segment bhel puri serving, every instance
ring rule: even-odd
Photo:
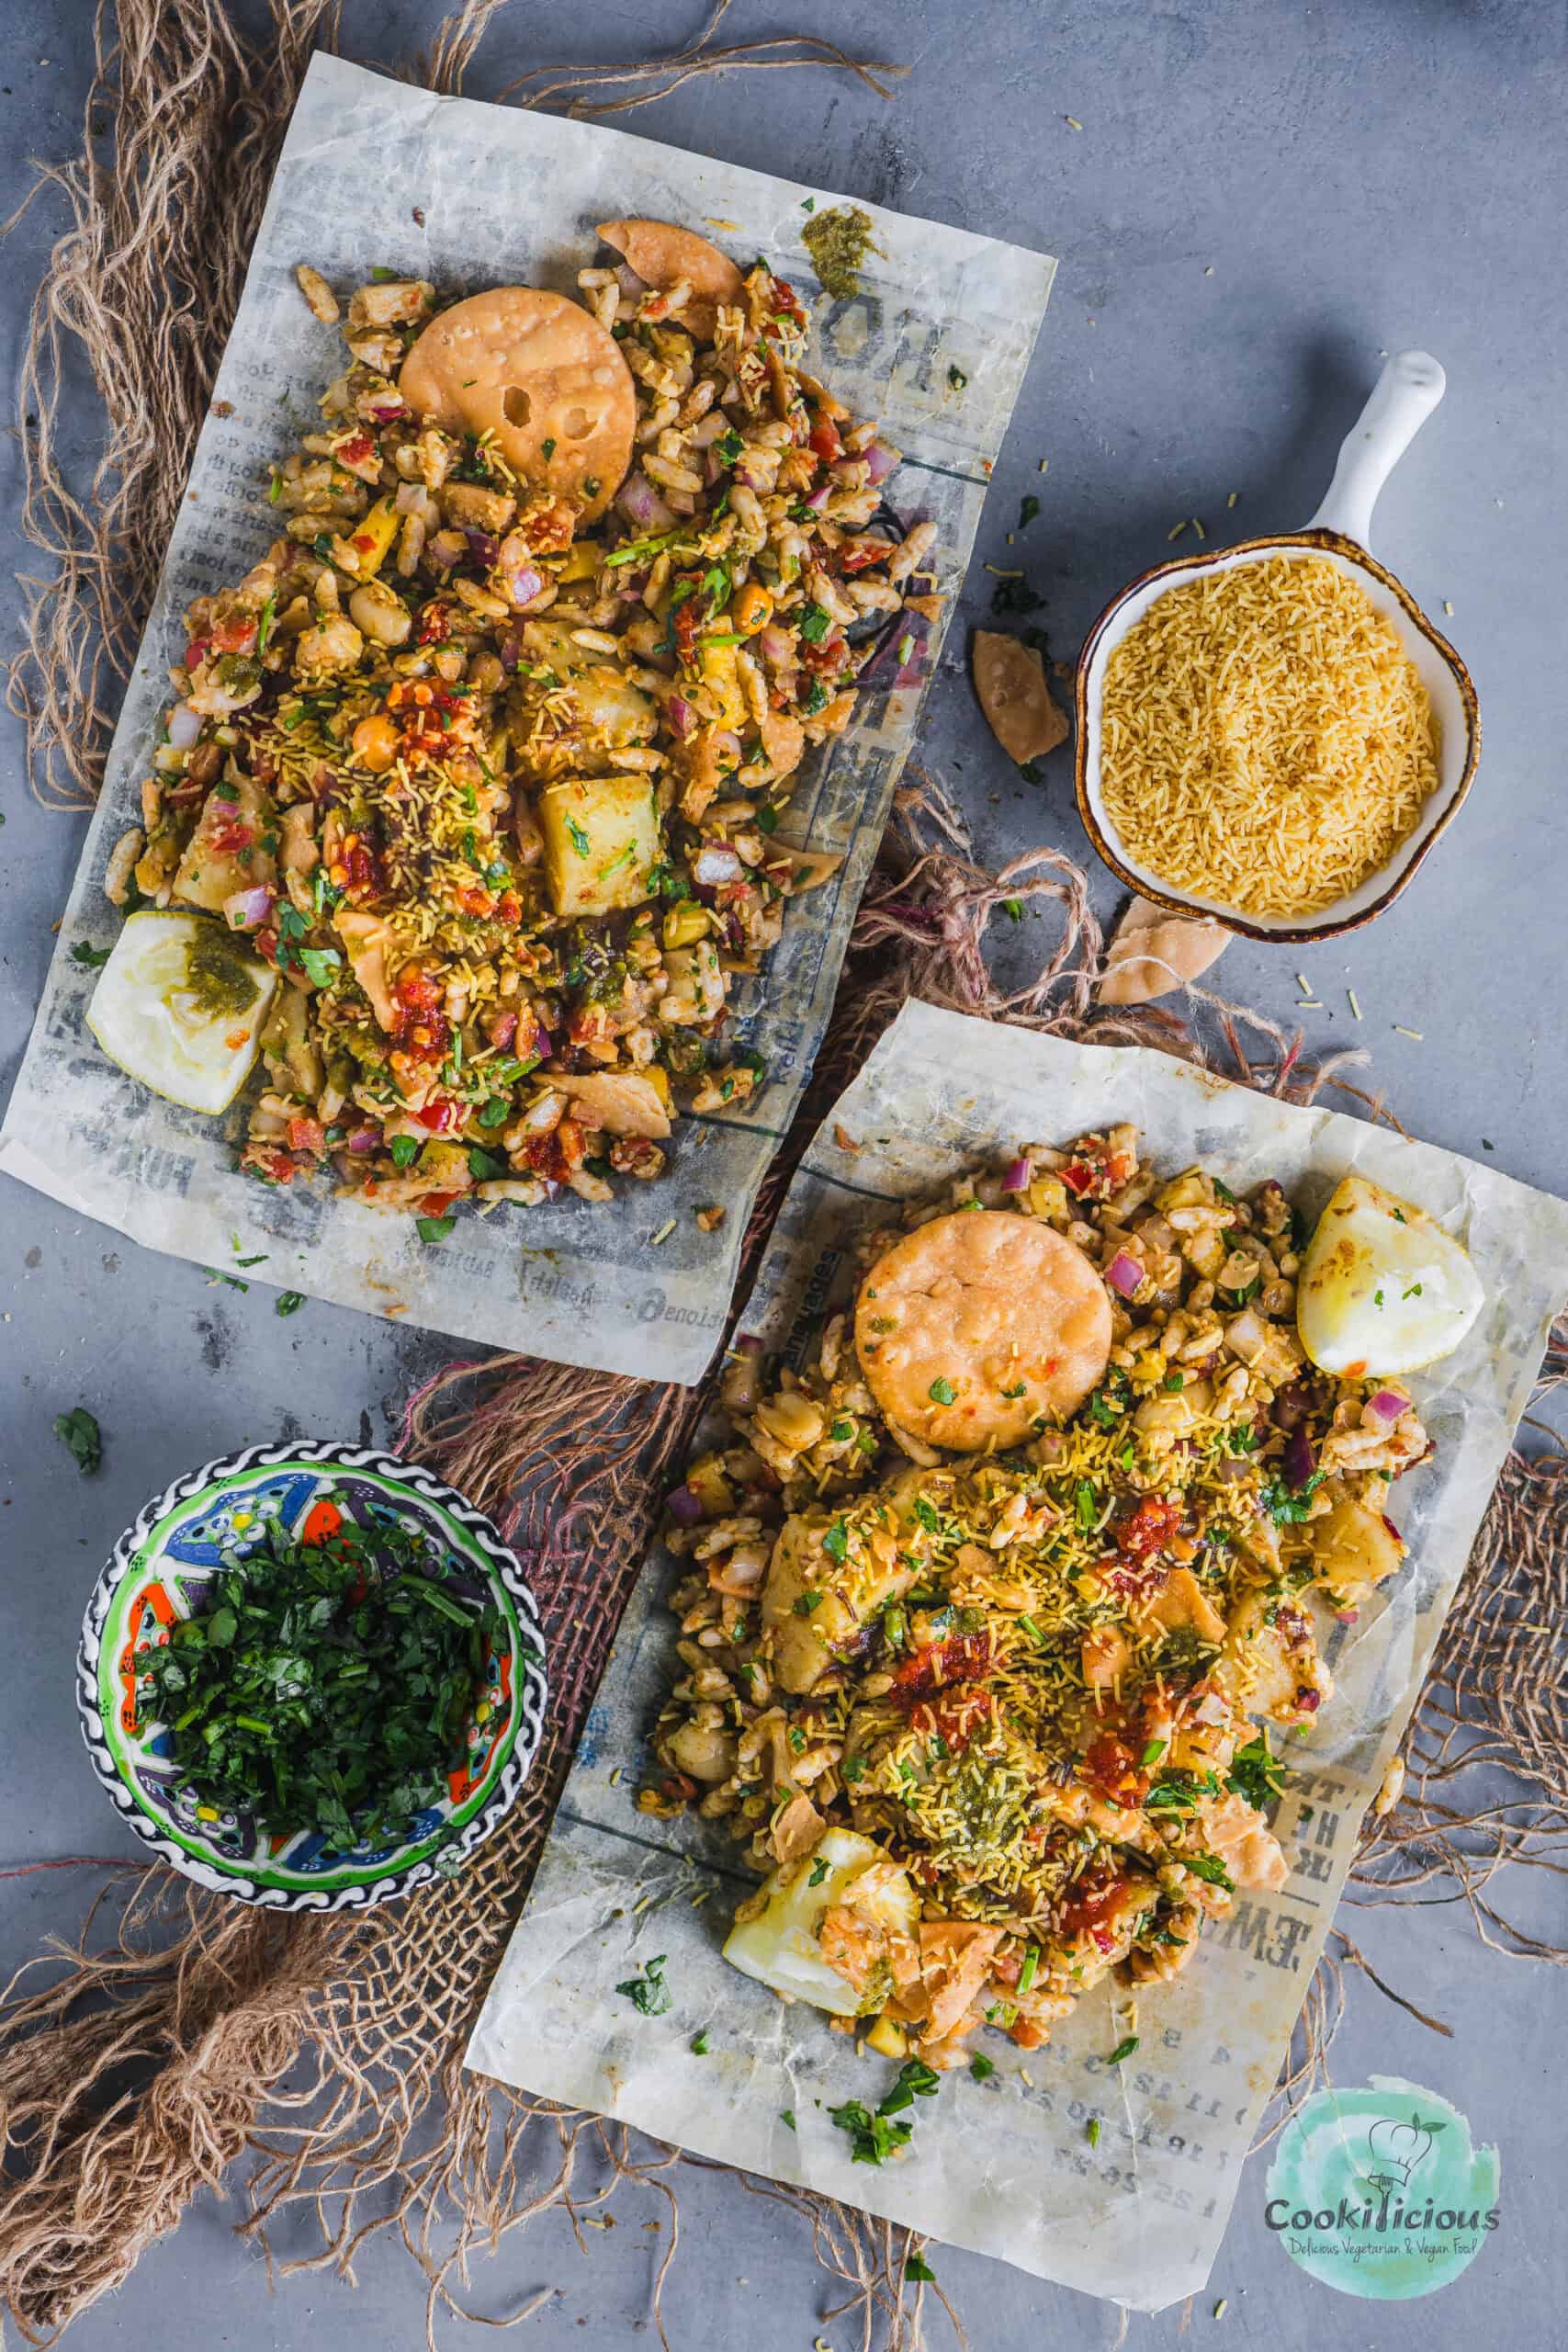
[[[1404,1558],[1390,1492],[1432,1449],[1404,1371],[1457,1346],[1481,1306],[1480,1286],[1461,1246],[1417,1207],[1351,1176],[1314,1227],[1274,1181],[1235,1192],[1214,1168],[1160,1173],[1125,1125],[973,1171],[855,1245],[852,1305],[829,1314],[797,1369],[769,1367],[741,1340],[721,1385],[727,1424],[671,1497],[663,1538],[679,1560],[677,1676],[653,1735],[657,1764],[637,1803],[654,1815],[694,1807],[738,1838],[764,1883],[739,1906],[726,1957],[782,1996],[816,2004],[886,2054],[942,2069],[986,2026],[1031,2049],[1104,1977],[1153,1988],[1189,1963],[1206,1921],[1233,1912],[1239,1891],[1282,1886],[1290,1866],[1268,1820],[1285,1770],[1269,1733],[1303,1731],[1334,1695],[1324,1645]],[[1394,1298],[1433,1283],[1419,1312]]]
[[[417,1213],[424,1239],[443,1238],[456,1204],[610,1198],[620,1181],[657,1178],[680,1115],[740,1111],[765,1074],[735,1031],[735,989],[763,969],[795,895],[830,880],[840,859],[776,838],[804,763],[852,723],[864,669],[916,606],[933,618],[932,524],[906,526],[886,502],[898,454],[806,369],[807,310],[763,259],[744,271],[704,238],[661,221],[608,220],[600,232],[610,260],[580,272],[580,299],[515,285],[444,303],[432,284],[378,271],[343,307],[316,270],[297,273],[314,315],[344,327],[349,364],[322,396],[321,423],[270,478],[278,537],[238,583],[196,600],[139,826],[110,856],[107,894],[131,913],[100,982],[94,1034],[132,1076],[198,1111],[224,1110],[260,1058],[242,1165],[275,1186],[324,1178],[363,1203]]]

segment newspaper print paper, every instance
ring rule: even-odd
[[[997,2070],[982,2084],[960,2069],[915,2108],[909,2153],[878,2169],[856,2164],[827,2109],[851,2098],[874,2106],[897,2069],[727,1966],[718,1951],[736,1899],[755,1884],[728,1839],[691,1815],[665,1823],[634,1809],[650,1759],[644,1740],[667,1689],[676,1629],[662,1597],[681,1569],[660,1554],[633,1596],[531,1894],[468,2052],[469,2065],[546,2097],[605,2111],[701,2154],[812,2188],[1021,2267],[1146,2311],[1201,2289],[1223,2235],[1247,2147],[1278,2074],[1354,1849],[1358,1826],[1401,1734],[1568,1284],[1568,1205],[1460,1157],[1328,1111],[1296,1109],[1211,1079],[1156,1051],[1077,1046],[910,1003],[824,1124],[791,1188],[741,1327],[795,1362],[841,1287],[849,1238],[969,1167],[1131,1118],[1142,1126],[1145,1153],[1168,1174],[1200,1160],[1240,1189],[1273,1175],[1312,1213],[1353,1168],[1429,1209],[1469,1247],[1487,1291],[1484,1315],[1460,1351],[1412,1384],[1437,1453],[1393,1491],[1411,1552],[1404,1571],[1329,1647],[1337,1692],[1307,1741],[1284,1740],[1292,1773],[1276,1824],[1294,1867],[1280,1894],[1239,1897],[1230,1920],[1212,1923],[1182,1976],[1138,1996],[1139,2051],[1119,2069],[1105,2063],[1125,2030],[1125,1994],[1098,1986],[1044,2049],[1023,2054],[994,2032],[975,2037]],[[674,2000],[667,2015],[647,2018],[614,1988],[660,1952]],[[706,2027],[709,2054],[688,2048]]]
[[[603,128],[428,94],[321,55],[312,61],[284,149],[65,918],[28,1054],[0,1138],[0,1167],[150,1247],[218,1267],[266,1252],[254,1277],[369,1311],[565,1362],[693,1383],[709,1360],[728,1308],[754,1188],[792,1115],[822,1035],[851,925],[941,645],[942,630],[911,619],[919,667],[888,663],[851,731],[809,758],[779,838],[845,854],[834,881],[795,901],[768,969],[738,998],[737,1038],[765,1057],[770,1080],[739,1116],[682,1120],[668,1179],[624,1185],[614,1204],[509,1204],[489,1219],[464,1213],[444,1247],[421,1244],[412,1221],[333,1199],[324,1189],[270,1190],[234,1172],[231,1137],[244,1122],[199,1119],[134,1086],[97,1050],[82,1020],[95,977],[69,960],[73,944],[110,939],[118,920],[100,892],[109,852],[139,814],[139,787],[170,695],[165,670],[183,651],[185,606],[254,562],[273,535],[262,491],[346,357],[338,330],[313,320],[293,278],[307,259],[345,295],[378,265],[433,279],[443,292],[524,279],[568,292],[596,253],[595,221],[635,215],[668,218],[708,232],[743,261],[765,252],[813,303],[813,365],[856,413],[876,414],[906,461],[888,487],[901,515],[937,521],[941,581],[955,587],[967,561],[988,479],[1043,317],[1055,265],[1048,257],[881,209],[861,297],[833,303],[820,293],[800,232],[834,197]],[[693,1211],[713,1202],[728,1212],[717,1234],[698,1231]]]

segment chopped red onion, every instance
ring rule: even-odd
[[[704,1515],[703,1506],[698,1497],[689,1487],[682,1485],[672,1491],[666,1500],[671,1516],[681,1527],[691,1527],[700,1522]]]
[[[1376,1393],[1368,1400],[1371,1410],[1384,1420],[1392,1424],[1396,1421],[1409,1407],[1409,1399],[1402,1394],[1384,1388]]]
[[[1306,1486],[1312,1477],[1316,1465],[1312,1442],[1305,1427],[1302,1425],[1292,1430],[1287,1442],[1283,1460],[1285,1476],[1292,1488],[1299,1490]]]
[[[620,512],[639,530],[660,530],[670,526],[674,519],[672,513],[642,472],[634,470],[626,479],[616,497],[615,503]]]
[[[769,623],[758,633],[757,641],[765,661],[775,669],[789,669],[795,666],[795,658],[794,643],[788,632],[777,624]]]
[[[1004,1192],[1016,1193],[1026,1190],[1032,1179],[1032,1162],[1028,1157],[1021,1157],[1010,1163],[1001,1181],[1001,1188]]]
[[[637,300],[646,289],[647,282],[627,264],[624,262],[616,266],[614,273],[622,291],[633,300]]]
[[[469,528],[464,531],[469,552],[474,560],[488,569],[494,566],[499,557],[499,542],[493,535],[476,529]]]
[[[895,470],[898,461],[894,452],[879,442],[874,441],[862,455],[867,466],[870,482],[874,485],[882,482]]]
[[[182,702],[175,707],[168,720],[168,742],[173,750],[186,751],[193,747],[199,738],[203,722],[201,715],[194,710],[188,703]]]
[[[230,927],[236,930],[254,931],[269,919],[276,894],[269,886],[256,885],[232,894],[223,901],[223,911]]]
[[[677,695],[670,697],[665,706],[665,714],[671,731],[678,740],[685,741],[690,732],[695,718],[692,706],[683,696]]]
[[[1335,1612],[1337,1622],[1348,1624],[1355,1623],[1359,1618],[1359,1609],[1351,1608]]]
[[[692,430],[689,437],[693,445],[698,447],[707,448],[729,429],[729,420],[723,411],[716,407],[698,421]]]
[[[815,513],[820,514],[825,509],[831,493],[830,484],[824,483],[810,492],[804,502],[805,505]]]
[[[1106,1271],[1105,1281],[1124,1300],[1132,1300],[1143,1281],[1145,1271],[1140,1262],[1125,1251],[1119,1251]]]
[[[373,1153],[378,1148],[381,1139],[381,1131],[374,1125],[365,1125],[352,1131],[346,1137],[346,1148],[352,1154],[364,1155]]]
[[[205,807],[220,821],[227,822],[239,819],[239,803],[227,797],[210,797]]]
[[[408,414],[409,411],[401,402],[394,404],[382,404],[372,407],[369,412],[369,418],[378,424],[388,424]]]
[[[530,605],[540,594],[545,584],[543,577],[539,571],[531,566],[520,566],[506,576],[506,589],[510,600],[518,609]]]

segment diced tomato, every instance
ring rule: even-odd
[[[852,655],[852,650],[841,633],[835,632],[816,644],[805,639],[798,640],[796,651],[799,663],[808,671],[821,676],[834,676],[845,667]]]
[[[1137,1754],[1119,1731],[1106,1731],[1094,1739],[1086,1753],[1081,1769],[1083,1779],[1113,1804],[1131,1807],[1139,1804],[1149,1785],[1147,1775],[1140,1770]]]
[[[186,669],[195,670],[204,660],[210,646],[210,639],[199,638],[189,641],[185,649],[184,662]]]
[[[449,1132],[460,1125],[466,1114],[467,1105],[446,1098],[438,1098],[412,1115],[429,1131],[437,1134]]]
[[[419,965],[412,964],[403,967],[395,983],[393,993],[406,1011],[427,1012],[440,1004],[442,992],[439,984]]]
[[[807,322],[807,313],[793,286],[787,281],[770,274],[767,288],[767,297],[771,310],[790,318],[797,326],[804,328]]]
[[[546,503],[529,508],[521,519],[521,526],[525,532],[530,554],[561,552],[570,547],[575,533],[577,517],[571,504],[557,498]]]
[[[338,445],[338,454],[346,463],[355,464],[361,462],[372,454],[374,444],[369,433],[356,432]]]
[[[839,552],[839,570],[846,573],[854,573],[887,558],[894,552],[896,543],[885,538],[863,535],[845,541]]]
[[[1072,1162],[1061,1171],[1063,1183],[1078,1199],[1104,1200],[1126,1183],[1133,1171],[1134,1162],[1129,1155],[1119,1152],[1096,1152],[1087,1151],[1082,1158]]]
[[[695,658],[698,639],[703,626],[696,597],[690,597],[675,609],[673,626],[677,651],[681,661],[691,662]]]
[[[1096,1871],[1093,1863],[1064,1899],[1058,1917],[1059,1934],[1070,1939],[1088,1931],[1101,1953],[1115,1949],[1116,1936],[1105,1924],[1108,1914],[1121,1899],[1126,1882],[1122,1876]]]
[[[460,885],[456,891],[456,902],[460,912],[476,919],[486,919],[494,910],[495,901],[490,890],[477,885]]]
[[[215,827],[210,837],[210,846],[216,854],[234,855],[254,846],[257,837],[254,828],[237,821],[222,821]]]
[[[990,1720],[991,1707],[988,1690],[979,1682],[964,1682],[931,1701],[917,1705],[911,1714],[911,1722],[925,1736],[938,1736],[952,1753],[962,1753],[975,1736]]]
[[[315,1152],[321,1148],[324,1138],[324,1130],[321,1121],[311,1115],[297,1114],[288,1120],[286,1132],[289,1150],[296,1152]]]
[[[272,925],[265,925],[254,933],[254,944],[258,954],[268,962],[276,961],[278,944],[278,934]]]
[[[1173,1535],[1179,1531],[1183,1514],[1179,1506],[1160,1496],[1144,1496],[1127,1517],[1112,1531],[1118,1550],[1127,1560],[1141,1561],[1166,1548]]]
[[[509,928],[515,928],[522,920],[522,903],[515,890],[508,889],[502,892],[493,910],[495,919]]]
[[[444,1215],[457,1195],[449,1193],[433,1192],[423,1196],[419,1204],[421,1215],[432,1217],[439,1217]]]
[[[255,616],[238,614],[229,616],[214,623],[210,631],[210,645],[221,653],[249,652],[254,649],[258,632],[258,622]]]
[[[808,437],[808,445],[823,465],[830,464],[841,457],[843,448],[842,441],[833,419],[819,412]]]
[[[421,608],[414,633],[416,643],[423,645],[444,641],[451,633],[453,616],[452,609],[438,599],[432,599]]]
[[[946,1685],[982,1679],[990,1670],[991,1648],[988,1633],[984,1631],[950,1635],[914,1653],[895,1670],[892,1696],[899,1706],[911,1706]]]
[[[382,886],[383,878],[379,862],[373,851],[364,843],[356,841],[345,853],[344,862],[346,874],[346,887],[352,891],[378,890]]]

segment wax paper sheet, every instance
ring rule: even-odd
[[[468,2064],[541,2095],[604,2111],[704,2154],[813,2188],[1069,2285],[1150,2311],[1197,2290],[1205,2280],[1352,1856],[1359,1825],[1407,1717],[1568,1283],[1568,1205],[1455,1155],[1328,1111],[1293,1108],[1213,1080],[1156,1051],[1077,1046],[910,1003],[824,1124],[791,1187],[742,1326],[797,1363],[824,1314],[845,1295],[851,1238],[977,1163],[997,1166],[1019,1148],[1132,1119],[1143,1128],[1145,1154],[1169,1174],[1199,1160],[1240,1189],[1274,1176],[1313,1214],[1342,1175],[1356,1169],[1432,1211],[1470,1249],[1486,1290],[1483,1316],[1459,1352],[1411,1384],[1437,1452],[1393,1492],[1411,1552],[1402,1573],[1328,1648],[1337,1691],[1306,1741],[1288,1740],[1292,1780],[1275,1822],[1293,1867],[1280,1894],[1240,1896],[1230,1919],[1209,1922],[1195,1957],[1173,1984],[1137,1996],[1138,2051],[1118,2069],[1106,2063],[1126,2028],[1126,1992],[1098,1986],[1041,2051],[1022,2054],[994,2032],[976,2037],[997,2071],[983,2083],[960,2069],[916,2106],[910,2151],[878,2169],[857,2164],[828,2109],[851,2098],[874,2105],[896,2072],[801,2004],[784,2004],[719,1957],[735,1900],[755,1884],[728,1838],[689,1815],[665,1822],[634,1809],[652,1757],[644,1744],[670,1680],[676,1626],[662,1600],[681,1567],[660,1554],[634,1594],[529,1899],[468,2048]],[[615,1988],[661,1952],[673,2007],[645,2018]]]
[[[219,1267],[265,1252],[252,1276],[377,1313],[563,1361],[692,1383],[709,1361],[727,1311],[754,1188],[792,1115],[822,1035],[852,922],[943,634],[913,618],[914,655],[901,665],[891,648],[851,730],[809,756],[779,839],[844,854],[834,881],[792,904],[784,937],[760,979],[740,984],[735,1037],[764,1056],[769,1081],[737,1116],[682,1121],[667,1181],[623,1186],[615,1203],[559,1202],[461,1219],[442,1248],[420,1243],[412,1224],[305,1187],[274,1192],[235,1173],[232,1138],[243,1126],[185,1114],[129,1081],[96,1048],[82,1020],[95,977],[69,959],[76,943],[111,938],[118,921],[100,892],[109,852],[139,814],[139,792],[186,638],[180,616],[192,598],[242,574],[273,536],[261,490],[346,358],[338,330],[313,320],[293,277],[308,260],[345,295],[378,266],[431,278],[445,294],[520,280],[569,291],[595,254],[598,220],[642,215],[671,219],[711,235],[743,262],[765,252],[813,306],[812,366],[858,413],[875,414],[906,459],[887,491],[901,517],[935,519],[940,578],[956,586],[971,548],[986,488],[1043,316],[1055,264],[1047,257],[878,208],[861,296],[833,302],[821,293],[800,232],[835,197],[599,127],[428,94],[326,56],[312,61],[281,157],[37,1019],[0,1140],[0,1167],[148,1246]],[[728,1213],[714,1236],[695,1227],[694,1209],[715,1202]]]

